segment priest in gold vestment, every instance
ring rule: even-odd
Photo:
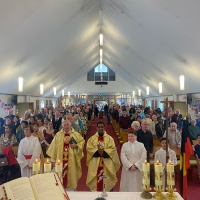
[[[81,176],[82,175],[81,160],[83,157],[83,149],[85,141],[84,140],[82,136],[72,128],[71,127],[71,123],[68,119],[62,123],[62,127],[61,131],[57,132],[55,137],[54,138],[47,151],[47,155],[51,156],[51,161],[54,162],[60,160],[61,163],[63,163],[63,171],[62,175],[63,181],[63,187],[67,189],[74,190],[77,188],[77,183]],[[69,142],[72,137],[74,138],[75,142]]]
[[[110,191],[114,187],[118,180],[116,174],[120,167],[120,163],[115,144],[113,138],[106,133],[105,130],[105,126],[103,122],[98,122],[97,125],[97,133],[88,139],[86,150],[87,150],[87,160],[88,172],[87,177],[86,184],[90,189],[92,191],[102,191],[103,189],[103,176],[105,177],[104,182],[106,191]]]

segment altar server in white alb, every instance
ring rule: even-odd
[[[33,130],[32,126],[26,126],[24,130],[25,138],[21,140],[18,150],[18,155],[17,159],[21,169],[21,173],[22,177],[30,177],[33,175],[32,170],[32,166],[33,162],[37,159],[38,161],[40,160],[41,146],[37,137],[32,136]]]
[[[171,150],[168,146],[168,153],[166,154],[166,142],[167,142],[165,137],[164,137],[160,139],[161,144],[161,148],[155,153],[155,157],[154,160],[155,162],[160,161],[162,163],[163,175],[163,179],[162,177],[163,183],[163,188],[165,188],[165,179],[166,163],[166,157],[167,155],[168,161],[169,161],[174,164],[175,167],[177,164],[177,159],[175,151]],[[168,140],[168,144],[169,146],[169,142]]]
[[[137,133],[134,131],[129,131],[128,134],[128,142],[124,143],[121,150],[121,160],[123,165],[120,186],[120,192],[139,192],[143,190],[141,190],[142,184],[142,164],[147,158],[147,153],[143,143],[138,142],[137,139]]]

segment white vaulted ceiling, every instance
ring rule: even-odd
[[[140,88],[144,97],[146,85],[150,87],[150,96],[158,96],[158,83],[161,79],[163,83],[163,95],[177,94],[199,92],[200,56],[200,0],[137,0],[0,0],[0,68],[1,72],[0,87],[0,93],[31,95],[39,96],[39,85],[41,81],[41,72],[44,85],[44,96],[53,96],[53,87],[57,87],[58,95],[60,97],[62,88],[66,91],[70,90],[71,94],[77,94],[81,92],[80,89],[76,83],[87,86],[83,92],[86,94],[91,94],[98,93],[99,88],[91,87],[93,91],[88,86],[86,78],[83,80],[84,75],[95,66],[99,63],[99,33],[102,32],[104,36],[103,55],[103,62],[121,77],[116,82],[116,87],[113,87],[112,93],[123,92],[118,90],[121,78],[128,82],[125,90],[136,90]],[[18,77],[20,73],[19,61],[21,61],[22,76],[24,77],[24,91],[18,94]],[[179,91],[179,75],[183,73],[185,76],[185,91]],[[103,26],[99,25],[99,10],[103,9]],[[104,86],[103,92],[111,92]],[[94,85],[94,81],[90,83]]]

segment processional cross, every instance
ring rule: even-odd
[[[167,154],[168,156],[168,105],[169,101],[168,100],[168,96],[165,101],[161,101],[161,103],[165,103],[166,105],[166,166],[167,164],[168,158]],[[167,186],[167,172],[165,169],[165,186]],[[166,192],[166,187],[164,189]]]

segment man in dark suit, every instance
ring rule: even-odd
[[[197,125],[200,129],[200,111],[198,114],[198,118],[196,120],[196,127]]]
[[[178,121],[177,128],[182,129],[183,122],[182,115],[181,113],[180,115],[180,110],[178,109],[176,109],[176,115],[177,115],[179,120]]]
[[[55,129],[57,133],[58,132],[62,122],[62,118],[60,117],[60,113],[61,112],[57,111],[56,110],[55,115],[52,119],[53,127],[54,131]]]
[[[145,120],[143,120],[141,126],[141,130],[140,128],[137,132],[137,141],[143,143],[145,148],[147,152],[147,162],[151,163],[150,162],[150,158],[153,158],[153,138],[151,133],[148,129],[148,122]],[[150,183],[153,187],[155,185],[154,181],[150,173]]]

